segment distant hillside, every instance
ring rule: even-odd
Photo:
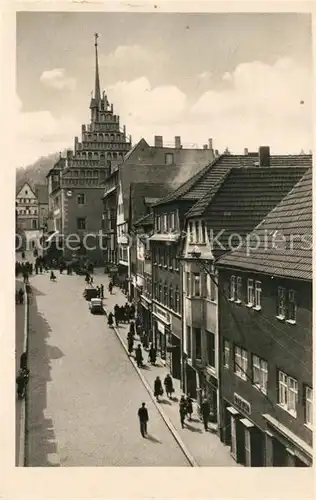
[[[59,153],[55,153],[47,156],[39,158],[36,162],[26,167],[21,167],[16,169],[16,186],[17,190],[22,186],[24,182],[29,182],[31,185],[40,184],[42,185],[46,183],[46,176],[48,172],[53,166],[59,157]]]

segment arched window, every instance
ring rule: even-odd
[[[82,152],[81,154],[84,160],[85,158],[86,160],[86,152]]]
[[[88,170],[87,172],[87,176],[90,177],[91,177],[91,170]]]
[[[92,152],[88,152],[88,159],[92,159]]]
[[[112,155],[109,151],[107,154],[107,158],[111,160],[112,159]]]

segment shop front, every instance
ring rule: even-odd
[[[152,333],[152,323],[151,318],[152,314],[152,301],[143,295],[140,295],[140,299],[137,304],[138,306],[139,316],[143,325],[143,327],[145,331],[149,336],[149,342],[153,342]]]
[[[232,456],[236,462],[248,467],[261,467],[265,465],[265,433],[255,425],[251,418],[252,411],[251,404],[238,394],[234,392],[234,399],[233,403],[224,400],[224,411],[222,416],[223,420],[221,426],[224,432],[221,437],[225,444],[230,446]]]
[[[218,383],[217,378],[210,374],[207,368],[202,371],[202,369],[199,373],[199,378],[200,394],[201,398],[206,398],[210,405],[210,421],[214,423],[218,421]],[[201,403],[199,400],[198,404],[200,405]]]
[[[154,344],[156,348],[158,354],[161,358],[170,368],[170,356],[168,351],[168,358],[167,355],[167,341],[170,336],[170,314],[163,310],[162,308],[155,304],[153,304],[153,311],[152,315],[153,319],[153,326]]]
[[[173,378],[181,379],[181,330],[182,326],[181,324],[181,320],[176,317],[172,316],[171,319],[171,325],[170,329],[168,333],[167,342],[167,363],[170,368],[170,372]]]
[[[117,276],[118,284],[120,287],[124,292],[126,295],[128,292],[128,267],[126,263],[126,265],[119,263],[118,266],[118,272]]]

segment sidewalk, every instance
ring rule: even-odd
[[[179,380],[173,379],[174,389],[175,389],[174,400],[169,400],[165,394],[160,398],[159,406],[164,419],[177,440],[178,435],[181,447],[181,442],[192,457],[196,466],[239,466],[230,455],[230,449],[221,442],[217,435],[211,431],[205,432],[203,424],[197,415],[196,404],[194,404],[194,412],[191,422],[186,419],[184,428],[182,430],[179,415],[179,407],[178,402],[182,393]],[[113,311],[115,304],[122,305],[126,304],[127,298],[116,286],[113,290],[113,295],[109,295],[108,288],[109,277],[96,270],[94,277],[94,286],[99,285],[103,282],[105,293],[104,306],[107,312]],[[153,394],[154,381],[158,374],[163,384],[164,377],[169,371],[157,357],[157,366],[152,366],[147,363],[148,353],[143,349],[143,355],[145,366],[140,370],[136,367],[137,371],[141,372],[140,376],[144,379],[144,385],[148,384]],[[129,328],[129,324],[121,324],[115,331],[123,344],[127,349],[127,335]],[[139,344],[137,335],[135,338],[135,347]],[[136,366],[134,357],[131,357],[131,362]]]
[[[24,434],[25,412],[25,401],[16,399],[15,407],[16,427],[16,439],[15,444],[16,466],[24,466]],[[15,376],[17,375],[20,365],[20,358],[24,348],[25,312],[25,305],[17,304],[15,307],[15,316],[16,320],[15,333]],[[15,280],[16,286],[16,291],[23,287],[23,282],[20,278]],[[16,395],[16,385],[14,385],[15,393]]]

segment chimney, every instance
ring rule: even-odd
[[[262,146],[260,147],[259,148],[259,167],[269,167],[270,165],[270,147],[268,146]]]
[[[175,148],[177,149],[181,149],[181,137],[179,136],[175,136]]]
[[[213,148],[213,142],[212,138],[209,138],[208,141],[209,149],[212,150]]]
[[[204,150],[208,149],[208,145],[206,144],[204,144],[203,147]]]
[[[154,139],[154,146],[157,147],[161,147],[162,149],[163,145],[163,136],[155,136]]]
[[[247,156],[248,154],[248,148],[244,148],[244,155]]]

